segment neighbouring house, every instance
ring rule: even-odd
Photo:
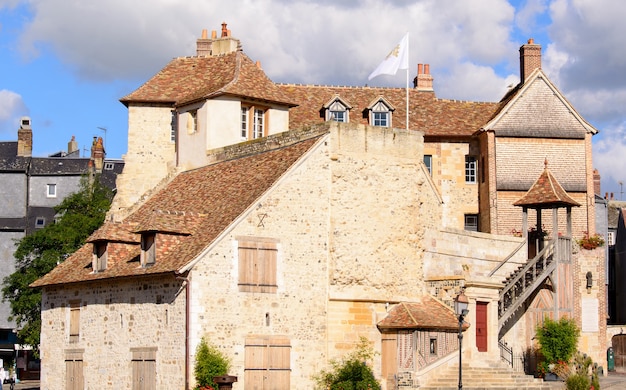
[[[58,152],[48,157],[32,157],[33,135],[32,125],[29,117],[22,117],[17,134],[17,141],[0,141],[0,199],[0,262],[2,266],[0,273],[2,279],[15,271],[15,263],[14,254],[18,240],[54,222],[56,217],[54,207],[62,202],[65,197],[79,189],[81,178],[93,171],[102,172],[100,178],[109,186],[114,189],[116,175],[121,172],[124,164],[122,160],[105,160],[102,141],[94,140],[90,157],[81,158],[77,142],[74,137],[68,143],[67,151]],[[17,358],[18,378],[28,379],[39,375],[39,361],[30,355],[30,351],[20,349],[16,334],[16,324],[8,319],[11,314],[9,302],[3,302],[0,306],[0,358],[7,372]]]
[[[541,70],[541,48],[531,40],[520,48],[521,82],[499,102],[488,103],[447,100],[436,97],[428,64],[421,64],[409,95],[409,122],[407,127],[405,89],[274,84],[245,54],[224,23],[221,36],[204,34],[197,42],[197,56],[174,59],[144,85],[120,100],[129,108],[129,141],[124,172],[119,176],[118,191],[107,222],[89,238],[86,245],[32,285],[42,289],[42,388],[192,389],[195,348],[203,336],[233,360],[234,388],[312,389],[314,375],[354,348],[360,337],[367,337],[378,354],[370,364],[385,389],[425,387],[458,362],[458,320],[450,306],[461,291],[470,299],[463,348],[464,364],[480,368],[499,363],[504,347],[527,357],[527,373],[533,370],[535,328],[546,318],[573,317],[582,329],[580,349],[606,367],[606,330],[605,257],[603,249],[583,250],[574,243],[587,232],[596,233],[591,138],[596,132],[575,110]]]

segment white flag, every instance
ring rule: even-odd
[[[381,74],[394,75],[396,74],[398,69],[408,69],[408,46],[409,36],[408,32],[387,56],[383,62],[369,75],[368,80],[369,80]]]

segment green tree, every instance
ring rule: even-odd
[[[197,385],[196,389],[202,389],[209,386],[216,390],[218,386],[212,379],[217,376],[222,376],[227,374],[230,367],[230,360],[224,356],[222,352],[202,338],[196,349],[196,360],[194,370]]]
[[[569,362],[576,351],[580,331],[573,319],[564,317],[557,321],[552,320],[546,317],[543,325],[537,328],[536,336],[540,345],[540,351],[544,358],[546,363],[550,364],[562,362]]]
[[[342,361],[333,360],[330,362],[331,368],[328,370],[322,370],[319,374],[314,377],[318,389],[345,390],[365,390],[369,389],[376,390],[380,390],[381,386],[376,379],[370,366],[368,366],[367,361],[371,361],[375,354],[368,339],[362,336],[355,350],[347,355]]]
[[[60,217],[57,222],[26,236],[17,242],[17,248],[15,253],[16,271],[4,279],[2,285],[3,300],[10,302],[11,314],[8,320],[15,320],[18,330],[18,336],[22,343],[32,346],[36,351],[39,345],[41,325],[41,290],[28,287],[31,283],[48,273],[57,265],[82,246],[88,236],[92,233],[103,223],[106,213],[110,207],[113,196],[113,192],[101,184],[97,176],[91,184],[87,177],[83,177],[79,191],[65,198],[62,203],[55,207],[55,211]]]

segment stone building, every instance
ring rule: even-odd
[[[16,241],[54,222],[56,217],[54,207],[60,204],[65,197],[79,190],[81,178],[95,170],[101,173],[100,178],[108,187],[115,189],[115,176],[121,172],[124,164],[122,160],[105,160],[102,140],[94,139],[90,157],[81,157],[78,144],[74,137],[68,142],[66,151],[61,151],[46,157],[32,157],[33,131],[30,118],[22,116],[17,134],[17,141],[0,141],[0,262],[2,266],[0,273],[2,279],[15,271],[15,259]],[[16,357],[16,324],[8,319],[11,314],[9,302],[1,302],[0,307],[0,357],[7,371]],[[30,359],[29,352],[19,350],[18,376],[24,379],[38,377],[39,371],[38,361]]]
[[[519,354],[532,355],[534,328],[546,317],[573,317],[582,328],[580,349],[604,366],[606,346],[604,252],[577,249],[572,240],[595,230],[591,137],[597,131],[582,119],[541,70],[540,47],[531,41],[520,49],[521,82],[499,102],[485,103],[437,99],[428,65],[421,64],[409,94],[409,120],[406,124],[405,89],[273,84],[223,24],[221,37],[202,35],[196,56],[175,59],[138,89],[121,100],[129,108],[129,146],[109,221],[91,236],[85,246],[32,286],[43,289],[41,350],[43,362],[42,388],[191,389],[195,348],[203,336],[233,360],[234,388],[312,389],[314,375],[351,350],[362,336],[380,353],[370,363],[385,389],[425,387],[458,361],[457,318],[450,307],[456,295],[462,292],[470,299],[462,358],[473,368],[499,363],[503,341]],[[519,277],[532,268],[534,276],[522,287]]]

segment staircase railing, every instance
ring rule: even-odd
[[[506,362],[509,366],[513,367],[513,351],[506,343],[499,339],[498,343],[500,351],[500,356],[502,361]]]
[[[532,259],[510,276],[505,283],[504,287],[500,292],[498,312],[499,318],[498,329],[502,329],[503,326],[532,294],[556,268],[558,262],[555,258],[556,241],[554,239],[549,241],[545,247]]]

